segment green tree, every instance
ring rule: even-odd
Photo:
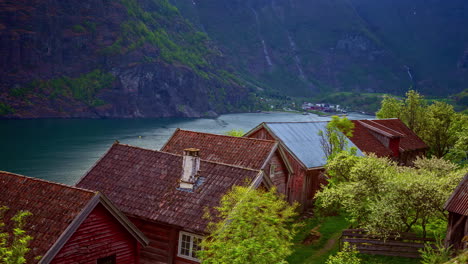
[[[377,113],[377,118],[399,118],[423,140],[429,147],[429,154],[433,155],[439,158],[451,153],[447,158],[456,161],[460,161],[466,159],[466,148],[464,148],[464,142],[460,141],[457,148],[455,148],[457,141],[468,137],[468,119],[466,115],[456,113],[451,105],[444,102],[436,102],[427,106],[422,95],[412,90],[406,94],[407,97],[402,101],[390,96],[385,96],[382,102],[382,107]]]
[[[316,205],[323,210],[335,209],[337,205],[345,211],[354,225],[363,228],[372,233],[386,236],[393,232],[405,232],[414,231],[419,232],[426,236],[429,227],[436,223],[445,222],[441,226],[445,227],[447,218],[443,205],[468,169],[458,169],[453,163],[437,158],[430,159],[424,158],[415,161],[415,167],[399,167],[396,163],[384,158],[378,158],[372,154],[366,157],[358,157],[345,153],[341,153],[334,158],[341,160],[337,162],[332,159],[327,165],[327,169],[331,171],[339,171],[347,176],[342,176],[332,185],[326,187],[316,195],[317,200]],[[345,163],[352,167],[344,170],[341,163]]]
[[[456,122],[458,118],[463,118],[463,115],[456,114],[452,106],[442,102],[436,102],[425,109],[425,118],[427,121],[424,127],[420,129],[420,134],[422,138],[431,148],[431,152],[437,157],[442,157],[450,151],[450,148],[454,146],[457,140],[458,132],[464,127],[468,126],[468,124],[463,125]]]
[[[403,109],[404,105],[402,101],[392,96],[386,95],[385,94],[381,103],[381,107],[376,114],[377,117],[382,119],[385,118],[398,118],[401,120],[403,119],[402,112],[403,114]]]
[[[24,229],[25,223],[25,218],[32,214],[26,211],[21,211],[11,218],[13,225],[12,231],[5,230],[6,226],[4,220],[4,215],[8,209],[5,205],[0,208],[0,263],[11,264],[19,264],[26,263],[25,255],[29,252],[29,243],[32,239],[32,237],[28,235]]]
[[[343,150],[348,150],[348,138],[352,137],[354,128],[354,123],[345,117],[332,116],[332,120],[327,124],[325,131],[319,131],[318,135],[321,137],[320,142],[323,149],[327,158],[328,159],[333,157]]]
[[[208,228],[210,235],[203,240],[202,244],[203,250],[197,254],[203,263],[231,263],[235,264],[254,263],[260,264],[285,263],[285,258],[291,254],[292,239],[295,233],[295,227],[292,223],[297,205],[292,206],[279,196],[274,187],[271,191],[256,190],[245,187],[235,187],[222,198],[220,206],[216,208],[217,214],[215,218],[220,220],[211,223]]]
[[[242,137],[245,133],[242,129],[236,130],[237,129],[234,129],[230,130],[224,133],[225,135],[237,137]]]

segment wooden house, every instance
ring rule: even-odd
[[[221,197],[235,185],[246,185],[255,188],[270,188],[272,184],[269,177],[265,176],[262,171],[200,159],[199,150],[194,148],[186,149],[182,155],[151,150],[115,143],[108,151],[77,184],[80,187],[98,190],[110,198],[150,240],[150,245],[141,251],[140,262],[145,264],[164,263],[198,263],[196,253],[200,248],[200,242],[205,233],[209,220],[203,217],[205,210],[218,205]]]
[[[28,211],[32,214],[26,218],[25,232],[34,238],[29,245],[30,251],[26,254],[27,263],[52,263],[56,264],[79,263],[113,264],[117,263],[126,264],[139,264],[139,254],[141,246],[146,246],[148,242],[147,238],[102,194],[96,192],[5,172],[0,172],[0,206],[5,206],[9,208],[4,217],[6,230],[10,233],[14,225],[11,219],[18,211]]]
[[[447,201],[445,205],[445,208],[449,213],[448,225],[446,239],[446,246],[452,245],[454,249],[468,249],[468,174],[466,174],[463,180],[459,184],[453,193]]]
[[[328,183],[323,175],[326,156],[321,144],[321,138],[318,131],[325,131],[328,122],[266,122],[259,125],[247,133],[245,137],[279,141],[279,150],[284,152],[287,160],[291,165],[291,175],[287,187],[289,194],[290,200],[297,201],[301,204],[301,209],[304,210],[313,205],[313,199],[315,194],[319,189],[322,184]],[[348,141],[349,147],[356,147],[353,143]],[[359,150],[358,155],[363,155]]]
[[[292,173],[291,165],[289,163],[284,152],[278,146],[278,142],[270,140],[257,139],[253,138],[236,137],[191,131],[177,129],[167,142],[161,149],[161,151],[177,154],[183,154],[184,149],[193,147],[200,150],[199,154],[201,159],[233,165],[258,170],[262,170],[267,173],[279,192],[288,197],[288,191],[286,187]]]
[[[353,136],[349,139],[363,152],[374,153],[380,157],[389,157],[396,161],[401,165],[410,166],[418,156],[424,156],[428,148],[428,147],[422,140],[399,119],[382,119],[378,120],[352,120],[355,126]]]

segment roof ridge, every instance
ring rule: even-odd
[[[158,153],[167,154],[173,156],[179,157],[183,157],[183,155],[166,152],[157,150],[142,148],[143,147],[134,146],[126,144],[116,143],[116,145],[119,145],[134,148],[148,151]],[[260,171],[260,170],[244,167],[236,165],[229,164],[225,163],[212,161],[203,159],[199,159],[204,162],[227,166],[232,167],[244,169],[254,171]]]
[[[62,183],[60,183],[52,181],[39,178],[32,177],[19,174],[0,170],[0,174],[4,174],[13,176],[17,177],[21,177],[32,181],[42,182],[54,185],[59,185],[57,186],[65,187],[78,190],[81,191],[91,193],[95,195],[99,194],[97,193],[99,192],[74,186]]]
[[[366,120],[368,121],[378,125],[384,127],[389,130],[396,132],[398,134],[403,135],[401,136],[406,136],[406,135],[396,130],[384,125],[379,123],[374,120]]]
[[[276,141],[274,140],[263,139],[253,138],[248,138],[243,136],[239,137],[232,136],[226,135],[218,134],[203,132],[196,131],[190,130],[180,129],[173,133],[175,133],[180,132],[178,131],[189,132],[199,134],[204,134],[216,136],[232,138],[240,139],[244,140],[263,141],[272,143],[276,143]]]

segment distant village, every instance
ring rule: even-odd
[[[219,205],[221,197],[234,186],[245,186],[249,188],[267,190],[274,187],[290,203],[299,202],[298,213],[308,213],[314,204],[314,196],[329,180],[325,173],[326,155],[319,132],[327,130],[327,121],[311,122],[269,122],[260,124],[240,137],[213,134],[177,129],[160,150],[148,149],[122,144],[116,141],[74,186],[70,186],[7,172],[0,172],[0,204],[9,207],[5,220],[10,218],[16,211],[27,211],[31,213],[24,228],[33,238],[30,244],[30,250],[26,255],[27,263],[94,263],[101,264],[124,263],[164,263],[191,264],[200,262],[197,255],[202,239],[206,237],[209,220],[203,217],[205,208],[213,208]],[[345,138],[347,144],[357,150],[356,155],[361,156],[372,153],[379,157],[387,157],[402,166],[411,166],[416,158],[425,154],[429,147],[399,119],[383,119],[379,120],[353,120],[354,134]],[[446,206],[451,218],[447,239],[453,247],[466,248],[468,231],[468,177],[464,178]],[[304,103],[301,109],[328,112],[346,112],[338,105]],[[384,249],[383,254],[401,254]],[[12,223],[7,222],[5,227],[11,227]]]
[[[301,108],[306,111],[318,111],[326,113],[347,113],[347,111],[341,108],[340,105],[336,105],[324,103],[314,103],[304,102]]]

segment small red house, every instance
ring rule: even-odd
[[[419,156],[424,156],[428,148],[428,146],[412,131],[399,119],[381,119],[379,120],[352,120],[355,126],[353,136],[349,139],[363,152],[375,153],[378,157],[389,157],[395,160],[401,165],[412,165],[414,160]]]
[[[446,246],[452,245],[454,249],[468,249],[468,174],[466,174],[464,178],[457,187],[451,196],[447,201],[445,205],[445,210],[449,211],[449,218],[446,239]]]
[[[133,264],[139,263],[139,255],[140,247],[148,244],[147,238],[102,194],[87,190],[28,177],[6,172],[0,172],[0,206],[8,206],[4,220],[6,225],[6,230],[11,230],[13,224],[10,218],[19,211],[29,211],[32,215],[27,217],[25,229],[33,238],[29,246],[30,250],[26,257],[28,263],[38,263],[43,264],[48,263],[65,264],[69,263],[110,264],[118,263]]]
[[[115,143],[109,150],[79,182],[77,186],[101,191],[121,209],[150,240],[150,245],[141,251],[140,263],[148,264],[161,263],[199,263],[195,253],[201,248],[199,244],[205,233],[206,227],[209,221],[203,217],[205,210],[218,206],[221,197],[235,185],[248,185],[254,188],[263,187],[269,189],[272,185],[269,177],[265,176],[262,171],[200,159],[198,149],[191,148],[184,150],[184,155],[178,155]]]
[[[245,137],[279,141],[279,149],[285,153],[286,158],[291,165],[292,170],[292,174],[288,183],[288,187],[290,200],[299,202],[304,210],[313,205],[313,199],[315,194],[319,189],[321,184],[327,184],[326,179],[322,176],[326,162],[326,155],[321,144],[321,138],[318,131],[325,131],[328,122],[323,122],[269,122],[261,124],[247,133]],[[351,147],[356,147],[350,140],[347,144]],[[357,155],[363,155],[359,150]]]
[[[279,147],[276,141],[251,138],[236,137],[191,131],[177,129],[171,137],[161,149],[161,151],[176,154],[182,154],[184,150],[191,147],[200,149],[199,155],[202,160],[206,160],[228,164],[267,172],[278,191],[288,197],[287,191],[288,181],[292,172],[291,166],[284,153]]]

